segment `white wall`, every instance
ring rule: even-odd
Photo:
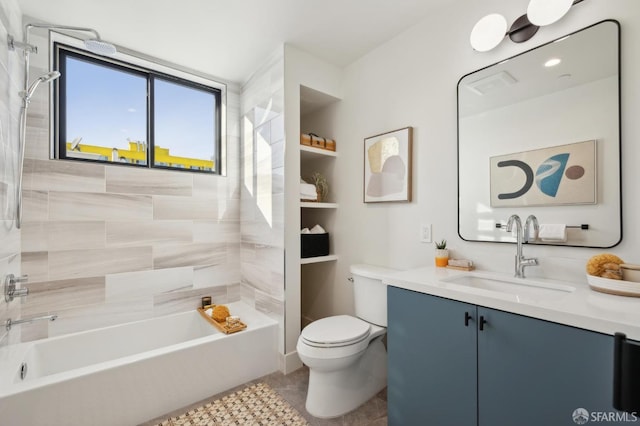
[[[640,171],[635,164],[640,155],[637,141],[640,137],[640,124],[636,118],[640,110],[639,90],[640,52],[634,42],[640,38],[640,3],[636,0],[592,1],[576,5],[560,22],[540,30],[532,40],[520,45],[506,41],[489,53],[476,53],[469,45],[469,32],[478,19],[491,12],[501,12],[510,23],[526,11],[528,0],[488,0],[480,2],[465,2],[465,9],[455,5],[445,7],[346,68],[342,102],[332,108],[330,119],[339,123],[336,133],[340,156],[335,169],[342,183],[335,234],[342,249],[331,294],[319,317],[348,311],[345,302],[351,300],[351,288],[343,283],[350,264],[363,262],[401,268],[433,264],[434,245],[419,242],[420,223],[432,223],[433,239],[447,239],[454,256],[473,259],[480,268],[509,273],[513,270],[514,245],[508,244],[464,242],[457,235],[457,177],[456,88],[458,80],[464,75],[604,19],[613,18],[621,22],[622,70],[623,242],[612,250],[628,262],[640,262],[640,229],[638,215],[640,196],[636,184],[640,179]],[[414,198],[411,203],[362,204],[363,160],[363,138],[405,126],[414,126],[413,174]],[[525,254],[539,257],[540,266],[530,269],[528,274],[584,282],[584,266],[589,257],[603,250],[561,247],[526,247]]]

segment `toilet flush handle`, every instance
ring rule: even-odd
[[[349,277],[347,280],[353,283],[354,280],[353,277]]]

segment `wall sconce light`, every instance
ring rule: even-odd
[[[501,15],[496,13],[490,14],[480,19],[473,28],[470,37],[470,43],[474,50],[481,52],[485,52],[497,47],[507,35],[514,43],[521,43],[526,41],[533,37],[541,26],[549,25],[561,19],[569,10],[574,5],[584,0],[530,0],[527,10],[527,13],[517,18],[507,32],[507,20]]]

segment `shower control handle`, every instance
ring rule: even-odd
[[[28,281],[28,276],[24,275],[17,278],[14,274],[9,274],[5,277],[4,284],[4,291],[5,301],[9,302],[13,301],[15,297],[23,297],[28,295],[28,288],[23,288],[17,289],[15,284],[23,283]]]

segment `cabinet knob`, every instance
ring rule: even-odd
[[[485,316],[480,316],[479,319],[479,330],[482,331],[483,331],[485,323],[486,324],[488,323],[484,317]]]
[[[469,325],[469,321],[473,318],[472,317],[469,312],[465,312],[464,322],[465,326],[467,326]]]

